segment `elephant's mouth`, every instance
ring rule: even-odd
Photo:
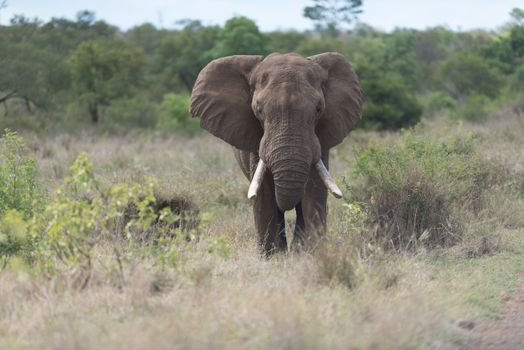
[[[315,164],[315,168],[319,176],[326,187],[336,198],[342,198],[343,194],[326,167],[321,159]],[[261,158],[258,163],[248,191],[248,198],[251,199],[255,198],[262,182],[267,169],[267,166]],[[297,203],[293,203],[288,205],[284,205],[280,209],[287,210],[292,209]]]

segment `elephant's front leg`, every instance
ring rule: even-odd
[[[287,243],[285,231],[285,224],[284,213],[279,210],[276,202],[274,184],[271,174],[268,172],[265,177],[257,194],[254,204],[254,217],[260,245],[267,257],[268,256],[279,251],[287,251]]]
[[[313,168],[310,174],[302,200],[295,209],[297,218],[292,245],[292,249],[296,251],[306,248],[311,247],[322,234],[326,231],[327,213],[327,202],[328,192],[317,171]],[[329,154],[323,154],[322,159],[325,165],[328,166]]]

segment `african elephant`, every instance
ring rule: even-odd
[[[292,248],[300,248],[326,229],[327,201],[327,188],[337,197],[343,196],[327,171],[330,148],[340,143],[361,118],[363,98],[358,79],[347,60],[340,53],[326,53],[306,58],[294,53],[285,54],[273,53],[266,57],[255,55],[240,55],[221,58],[210,62],[200,73],[192,91],[190,107],[191,115],[200,117],[200,126],[233,146],[235,157],[245,175],[251,182],[247,197],[254,198],[254,219],[261,247],[268,256],[274,252],[287,250],[284,214],[287,210],[296,209],[296,222]]]

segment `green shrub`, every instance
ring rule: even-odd
[[[457,106],[457,102],[452,98],[448,95],[443,92],[439,91],[431,94],[427,99],[425,103],[425,115],[432,116],[439,112],[448,110],[455,110]]]
[[[32,214],[34,207],[39,204],[41,197],[41,190],[36,179],[37,171],[37,167],[34,158],[28,155],[27,149],[21,138],[16,133],[6,129],[0,141],[0,218],[7,210],[14,209],[22,213],[25,218],[29,218]]]
[[[9,258],[15,255],[29,256],[33,241],[28,233],[28,222],[35,210],[40,209],[43,204],[43,198],[42,191],[36,179],[37,173],[36,163],[33,157],[27,155],[27,149],[21,138],[14,132],[6,130],[1,138],[0,159],[0,264],[5,264]]]
[[[492,109],[492,104],[491,100],[487,97],[483,95],[472,94],[468,97],[466,101],[453,115],[458,118],[463,119],[470,121],[479,122],[485,121],[489,116]]]
[[[161,111],[157,125],[161,130],[168,131],[176,131],[186,133],[190,135],[194,135],[200,131],[198,119],[192,117],[189,111],[189,95],[169,94],[165,94],[161,107]]]
[[[517,92],[521,92],[524,91],[524,64],[523,64],[518,67],[516,71],[512,77],[511,84],[511,89]]]
[[[16,210],[12,209],[5,212],[0,218],[0,269],[6,264],[9,258],[17,255],[23,257],[27,262],[30,258],[33,247],[33,240],[29,233],[29,224],[24,218],[23,214]]]
[[[103,123],[110,126],[113,129],[128,129],[133,127],[146,128],[153,128],[157,122],[157,113],[153,104],[150,100],[143,96],[134,96],[136,97],[124,98],[113,101],[109,106],[104,109]]]
[[[457,133],[445,140],[439,140],[416,130],[404,132],[398,142],[389,141],[379,142],[357,153],[356,165],[350,187],[351,196],[350,203],[361,203],[369,220],[372,239],[394,248],[410,248],[420,242],[427,246],[443,246],[450,245],[460,240],[463,230],[463,211],[477,212],[483,205],[483,195],[492,180],[492,169],[487,162],[483,161],[475,151],[475,136]]]
[[[422,108],[413,94],[400,76],[390,73],[386,73],[382,71],[377,67],[369,65],[362,65],[356,68],[365,96],[362,121],[359,123],[359,127],[370,129],[377,129],[381,130],[386,129],[394,130],[415,125],[419,122],[422,112]]]
[[[94,256],[94,248],[102,243],[111,242],[117,259],[119,259],[118,243],[123,237],[118,233],[122,231],[128,238],[132,238],[135,231],[140,232],[149,228],[158,216],[153,207],[155,200],[153,193],[154,185],[150,180],[147,184],[133,183],[121,183],[113,185],[108,188],[104,188],[93,173],[93,165],[87,156],[81,153],[70,168],[71,174],[51,197],[43,212],[35,216],[32,234],[37,242],[37,248],[35,252],[36,259],[43,271],[51,271],[56,268],[58,261],[65,267],[70,267],[81,270],[83,283],[87,283],[90,273]],[[130,202],[136,207],[137,213],[131,220],[123,220]],[[163,215],[169,217],[167,211]]]
[[[450,92],[452,96],[458,99],[474,94],[487,96],[491,98],[495,98],[499,95],[504,82],[499,73],[488,65],[482,57],[472,53],[463,53],[455,55],[444,61],[440,67],[439,75],[441,78],[441,84],[445,90]]]

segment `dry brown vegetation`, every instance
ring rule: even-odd
[[[161,198],[182,198],[200,209],[199,238],[178,243],[176,265],[159,264],[149,253],[124,252],[119,266],[115,263],[111,241],[97,246],[90,280],[85,288],[79,288],[76,269],[63,270],[53,275],[36,274],[13,258],[0,273],[0,348],[91,349],[253,348],[403,349],[458,349],[471,342],[470,332],[459,327],[459,321],[496,317],[501,309],[500,292],[510,293],[524,268],[524,203],[521,192],[524,186],[524,116],[510,111],[483,125],[463,125],[460,132],[475,132],[480,140],[478,148],[483,157],[497,166],[498,181],[494,191],[489,191],[481,208],[465,219],[461,241],[449,247],[428,248],[422,245],[411,251],[397,250],[389,251],[369,239],[354,208],[330,198],[329,233],[314,252],[262,258],[257,250],[250,203],[245,197],[248,183],[239,170],[229,147],[208,135],[191,139],[176,136],[168,137],[153,134],[113,137],[60,135],[56,137],[24,135],[26,142],[38,160],[41,180],[50,191],[62,182],[79,151],[86,152],[95,165],[95,171],[105,183],[139,181],[149,174],[157,180]],[[381,135],[357,131],[341,146],[332,152],[332,172],[339,181],[349,174],[355,162],[353,152],[379,138],[398,139],[398,134]],[[422,127],[424,133],[445,137],[451,128],[441,121],[431,121]]]

